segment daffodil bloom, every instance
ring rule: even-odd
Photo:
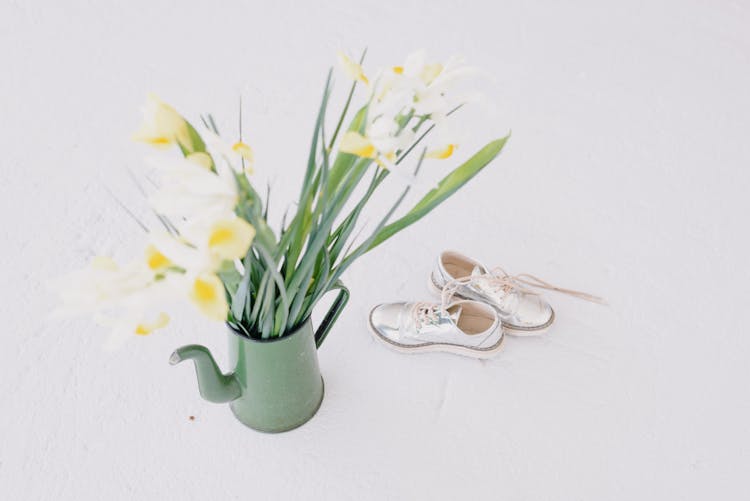
[[[207,246],[211,255],[215,258],[222,260],[231,260],[245,257],[255,235],[255,228],[242,218],[236,217],[230,220],[220,220],[215,222],[211,227],[208,237]]]
[[[183,225],[180,230],[183,230],[179,236],[175,236],[163,231],[153,231],[150,237],[151,246],[170,263],[170,267],[180,270],[191,270],[196,271],[213,268],[212,261],[205,248],[201,249],[186,238],[184,231],[187,227],[188,231],[192,227]]]
[[[411,56],[404,73],[406,77],[412,76],[418,82],[415,86],[414,105],[415,112],[420,115],[428,115],[438,120],[446,116],[452,109],[468,100],[465,95],[456,93],[455,85],[467,77],[476,74],[476,70],[463,64],[461,60],[456,58],[449,59],[445,64],[429,64],[424,62],[425,56],[423,52],[417,52]]]
[[[425,158],[440,159],[446,159],[452,156],[458,146],[457,144],[448,144],[440,148],[429,151],[425,154]]]
[[[377,149],[374,141],[354,131],[350,131],[343,135],[339,148],[339,151],[356,155],[363,158],[368,158],[372,159],[383,168],[390,170],[396,159],[396,152],[394,147],[384,147],[382,152]],[[381,141],[381,143],[386,143],[386,141]]]
[[[365,74],[361,65],[355,62],[344,53],[339,50],[338,55],[339,62],[345,74],[353,80],[358,81],[366,85],[369,85],[369,80]]]
[[[104,348],[109,351],[115,350],[121,347],[127,342],[137,336],[146,336],[166,327],[170,320],[169,315],[163,311],[147,308],[143,309],[122,311],[115,314],[109,313],[98,313],[94,315],[94,319],[98,326],[109,328],[109,333],[104,342]]]
[[[51,285],[61,295],[63,306],[62,311],[68,313],[81,313],[92,312],[115,305],[144,290],[152,284],[154,275],[143,262],[135,262],[122,267],[109,257],[98,256],[93,259],[87,268],[72,273],[57,280]]]
[[[245,220],[230,213],[211,221],[203,221],[180,224],[180,236],[173,236],[165,232],[156,232],[150,237],[156,251],[168,262],[182,269],[196,271],[209,270],[213,271],[219,268],[224,260],[243,259],[251,245],[255,235],[255,228]],[[160,257],[153,260],[161,261]]]
[[[200,132],[210,150],[214,153],[214,157],[223,157],[230,168],[236,172],[242,172],[241,166],[244,166],[244,173],[249,176],[254,173],[254,168],[255,162],[253,149],[245,142],[240,140],[233,143],[229,143],[225,141],[211,130],[205,129]]]
[[[147,319],[140,322],[136,325],[135,330],[135,334],[140,335],[146,335],[150,334],[156,330],[164,327],[170,322],[170,318],[165,312],[160,312],[155,318],[151,319]]]
[[[212,221],[227,214],[231,214],[238,202],[238,193],[237,182],[234,172],[218,164],[215,173],[188,159],[171,159],[169,160],[155,160],[151,162],[162,175],[161,188],[149,197],[149,202],[157,213],[176,218],[184,218],[190,221]]]
[[[361,134],[355,131],[347,131],[342,137],[339,146],[339,151],[359,156],[365,158],[375,158],[377,153],[374,144],[367,138]]]
[[[245,174],[250,175],[254,173],[254,155],[253,151],[250,146],[245,143],[241,141],[239,141],[232,145],[232,150],[240,156],[244,162],[244,170]]]
[[[145,254],[147,266],[152,270],[157,271],[169,267],[173,263],[152,244],[149,244],[146,249]]]
[[[428,116],[434,121],[440,121],[453,109],[460,104],[469,100],[468,96],[456,93],[455,86],[466,77],[476,73],[474,69],[464,65],[459,59],[453,58],[444,63],[427,63],[425,51],[420,50],[409,55],[403,65],[395,66],[379,75],[374,93],[377,103],[390,103],[408,110],[413,110],[416,116]]]
[[[157,147],[168,147],[179,143],[185,145],[190,144],[188,126],[184,119],[169,105],[163,102],[153,94],[149,94],[146,104],[143,110],[144,119],[140,129],[134,135],[134,139],[151,145]]]
[[[189,296],[191,300],[199,309],[203,314],[212,319],[220,321],[226,320],[228,312],[228,304],[223,283],[217,275],[212,273],[204,272],[192,278],[190,285],[190,289]]]
[[[59,294],[62,300],[62,307],[55,313],[65,315],[92,314],[98,324],[110,328],[110,334],[105,344],[105,348],[116,348],[135,334],[144,335],[166,326],[169,316],[163,311],[166,305],[180,296],[180,287],[170,277],[158,278],[155,270],[164,268],[165,263],[159,253],[151,246],[146,251],[147,259],[132,262],[121,266],[109,257],[98,256],[93,259],[88,267],[74,272],[53,282],[52,286]]]
[[[212,319],[226,321],[228,306],[223,284],[215,272],[224,261],[238,259],[244,257],[249,249],[255,234],[255,229],[243,219],[236,217],[229,219],[218,220],[210,224],[196,224],[184,226],[181,235],[177,237],[164,233],[159,233],[152,236],[153,245],[165,256],[180,269],[185,270],[183,278],[176,281],[202,313]]]
[[[390,169],[392,164],[396,159],[398,151],[405,149],[413,141],[414,135],[410,129],[400,129],[395,117],[382,107],[372,106],[371,112],[377,116],[367,123],[365,136],[355,131],[349,131],[343,135],[339,147],[339,151],[356,155],[361,157],[374,159],[381,167]]]

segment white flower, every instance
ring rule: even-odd
[[[224,286],[221,280],[216,274],[208,272],[204,272],[190,277],[190,284],[189,295],[190,299],[199,309],[203,314],[212,319],[219,321],[226,321],[229,308]]]
[[[400,126],[398,121],[403,112],[409,111],[407,107],[408,102],[401,99],[404,95],[388,94],[381,100],[371,99],[368,111],[364,135],[354,131],[349,131],[344,134],[339,145],[339,150],[345,153],[350,153],[361,157],[375,159],[383,168],[390,168],[392,163],[396,160],[397,153],[408,147],[414,141],[414,134],[410,128]]]
[[[344,134],[339,145],[339,151],[375,160],[382,167],[392,169],[398,153],[407,149],[415,140],[415,128],[429,119],[433,123],[441,122],[450,111],[463,102],[463,97],[454,93],[454,85],[475,71],[454,58],[445,63],[427,63],[424,51],[418,51],[408,56],[404,64],[379,72],[372,89],[364,135],[352,130]],[[457,142],[443,142],[436,147],[430,149],[426,156],[430,158],[449,158],[457,147]]]
[[[153,94],[149,94],[143,111],[144,119],[140,129],[134,135],[134,140],[145,142],[156,147],[168,147],[173,145],[179,143],[185,146],[190,144],[187,122],[169,105],[161,101],[158,97]]]
[[[463,102],[461,94],[454,94],[454,88],[462,79],[477,74],[475,69],[464,65],[459,58],[451,58],[444,64],[426,62],[426,53],[421,50],[409,55],[401,68],[399,83],[396,88],[408,87],[413,93],[414,108],[416,115],[426,115],[439,119]]]
[[[342,69],[348,77],[355,81],[359,81],[366,85],[369,85],[369,80],[365,74],[361,66],[350,58],[343,52],[339,50],[338,55],[339,62]]]
[[[152,284],[154,280],[154,275],[144,263],[134,262],[122,267],[109,257],[97,256],[91,262],[87,268],[73,272],[53,282],[53,287],[59,294],[62,300],[62,311],[73,314],[94,312],[98,310],[123,303]]]
[[[224,260],[243,259],[251,245],[255,235],[255,228],[242,218],[227,214],[227,217],[210,221],[203,221],[183,224],[180,228],[180,235],[176,237],[164,232],[155,232],[151,239],[154,247],[164,256],[163,260],[172,263],[181,268],[194,271],[217,270]]]
[[[224,261],[243,258],[249,249],[255,234],[255,228],[242,218],[233,217],[228,219],[221,219],[208,223],[189,224],[182,227],[181,235],[177,238],[165,233],[157,233],[152,238],[153,245],[164,258],[161,262],[170,262],[184,271],[184,278],[180,279],[180,289],[187,292],[188,298],[208,317],[217,320],[227,320],[228,306],[223,285],[219,277],[215,273]]]
[[[163,215],[176,218],[185,218],[192,221],[211,221],[232,213],[238,202],[238,193],[237,182],[233,172],[221,166],[217,166],[217,172],[212,172],[199,163],[189,159],[168,159],[152,160],[152,164],[162,175],[161,188],[148,199],[155,211]]]
[[[230,144],[212,131],[208,129],[202,129],[201,134],[204,139],[209,150],[214,153],[214,157],[222,157],[230,168],[236,172],[243,172],[243,168],[239,168],[244,165],[244,172],[247,176],[253,174],[254,170],[254,153],[251,147],[246,143],[242,141],[237,141]]]
[[[438,124],[432,134],[430,140],[431,146],[426,153],[425,158],[438,159],[446,159],[452,156],[458,148],[461,141],[464,137],[464,134],[458,130],[448,121],[443,121]]]
[[[53,282],[52,287],[62,298],[62,306],[56,313],[67,315],[92,314],[99,324],[111,328],[110,338],[107,343],[107,347],[116,347],[131,334],[145,335],[165,326],[169,320],[169,316],[163,310],[167,304],[179,296],[175,283],[159,271],[168,265],[150,248],[143,261],[136,261],[120,266],[110,258],[101,256],[95,257],[87,268],[76,271]]]

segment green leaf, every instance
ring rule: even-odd
[[[405,216],[382,228],[367,249],[368,252],[400,231],[419,220],[459,189],[479,172],[497,156],[503,148],[510,135],[503,138],[490,142],[463,164],[454,170],[439,182],[437,187],[426,194]]]
[[[360,159],[356,155],[338,152],[336,158],[332,167],[329,182],[330,190],[336,191],[342,179],[345,175],[354,165]],[[367,105],[358,110],[349,126],[348,131],[364,132],[365,122],[367,114]]]
[[[236,268],[233,262],[228,260],[223,262],[217,272],[218,275],[224,284],[228,292],[232,295],[234,295],[242,278],[242,276]]]
[[[336,282],[346,269],[357,259],[369,250],[370,246],[388,222],[405,198],[411,189],[411,185],[407,185],[399,197],[387,213],[378,224],[370,237],[354,251],[345,256],[330,278],[329,285],[325,290],[329,290],[332,284]],[[419,159],[415,169],[414,176],[418,173],[424,159],[426,151],[425,149]]]
[[[313,193],[318,187],[319,175],[316,171],[316,160],[320,135],[325,116],[330,90],[332,70],[329,70],[320,107],[317,116],[309,154],[307,166],[301,189],[298,205],[298,211],[290,225],[289,230],[291,241],[286,256],[286,266],[287,280],[294,273],[302,247],[307,238],[307,232],[310,226],[312,217],[311,210]]]

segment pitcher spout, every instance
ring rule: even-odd
[[[171,365],[175,365],[185,360],[192,359],[194,362],[201,396],[208,401],[216,403],[224,403],[232,401],[240,397],[241,393],[241,386],[233,374],[223,374],[208,349],[201,345],[186,345],[174,351],[170,357],[169,361]]]

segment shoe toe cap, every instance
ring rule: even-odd
[[[371,326],[377,334],[392,340],[399,340],[399,335],[404,306],[398,303],[388,303],[376,306],[371,312],[370,317]]]
[[[509,322],[515,326],[527,329],[544,328],[548,327],[554,315],[552,308],[544,299],[537,295],[527,294],[522,298],[517,307]]]

